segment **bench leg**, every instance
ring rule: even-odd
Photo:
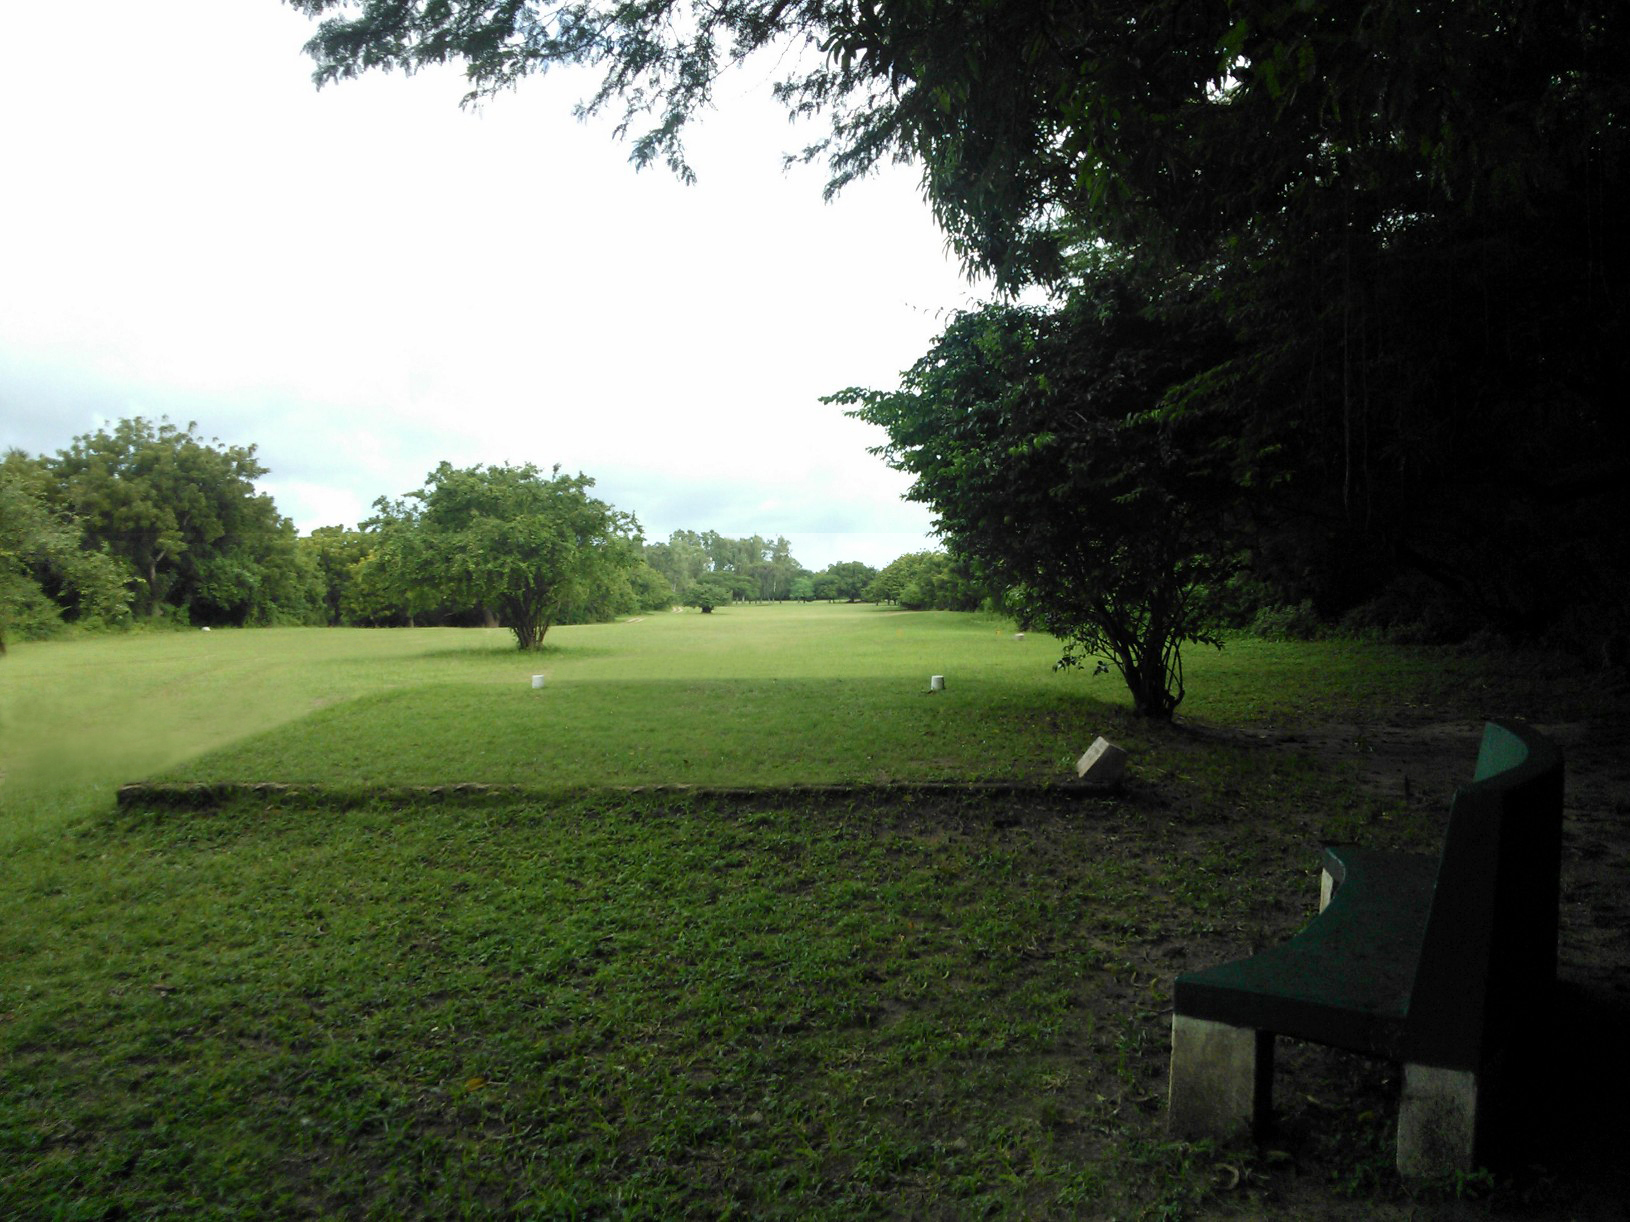
[[[1174,1014],[1170,1071],[1168,1126],[1178,1136],[1224,1140],[1252,1134],[1264,1127],[1270,1110],[1273,1051],[1273,1033]]]
[[[1456,1172],[1471,1172],[1475,1167],[1479,1104],[1484,1085],[1474,1072],[1411,1064],[1405,1065],[1397,1138],[1397,1163],[1400,1174],[1411,1177],[1441,1176]]]

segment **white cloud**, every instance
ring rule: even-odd
[[[808,538],[813,566],[922,538],[928,514],[898,499],[906,483],[864,451],[878,437],[817,398],[849,384],[889,385],[972,292],[948,260],[909,171],[892,170],[824,206],[815,170],[781,174],[779,153],[802,142],[767,99],[767,78],[743,74],[691,140],[701,185],[686,189],[663,171],[634,172],[604,124],[579,125],[569,115],[586,79],[553,73],[470,113],[456,106],[463,85],[454,72],[371,78],[314,91],[301,49],[309,23],[275,1],[170,0],[161,6],[94,0],[82,4],[13,6],[0,23],[0,154],[11,186],[0,201],[0,444],[50,451],[103,420],[136,413],[198,421],[204,434],[259,447],[269,490],[302,529],[363,516],[374,497],[412,489],[438,461],[558,463],[596,475],[601,492],[661,536],[678,527]]]

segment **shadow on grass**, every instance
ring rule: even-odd
[[[1030,686],[964,681],[953,694],[931,694],[895,679],[658,679],[552,683],[541,691],[518,682],[423,685],[379,692],[327,708],[189,763],[156,780],[293,782],[350,785],[481,782],[561,788],[661,784],[789,784],[931,780],[1024,780],[1053,783],[1074,778],[1073,763],[1100,729],[1123,721],[1120,712],[1065,689],[1042,697]]]
[[[611,654],[614,650],[563,646],[547,643],[531,651],[519,650],[512,639],[500,644],[469,647],[441,648],[423,651],[410,656],[418,659],[431,660],[514,660],[530,658],[541,659],[571,656],[603,656]]]

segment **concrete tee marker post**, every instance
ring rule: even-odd
[[[1100,736],[1091,745],[1078,761],[1076,767],[1078,778],[1089,783],[1099,785],[1114,785],[1120,782],[1124,774],[1127,756],[1126,752]]]

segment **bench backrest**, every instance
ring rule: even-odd
[[[1546,1004],[1556,976],[1563,775],[1561,750],[1527,726],[1512,721],[1487,724],[1473,783],[1456,792],[1408,1013],[1407,1058],[1415,1062],[1475,1070]]]

